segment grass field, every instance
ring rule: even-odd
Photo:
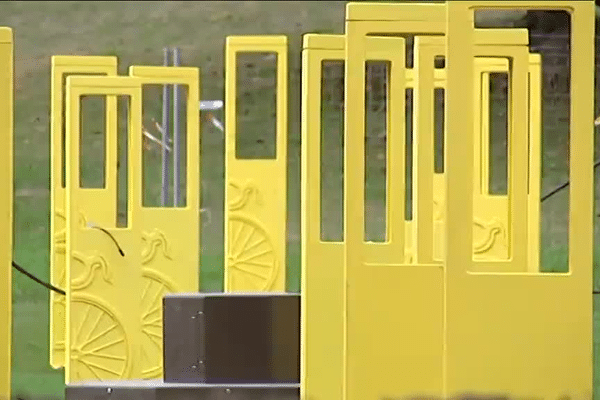
[[[119,73],[125,73],[129,65],[161,65],[163,46],[179,46],[182,50],[182,65],[201,67],[201,90],[203,99],[223,99],[223,51],[226,36],[240,34],[283,34],[288,36],[290,45],[290,83],[288,179],[289,183],[288,204],[288,291],[299,291],[300,242],[299,191],[300,167],[300,116],[299,103],[301,34],[306,33],[343,33],[344,2],[269,2],[248,1],[242,2],[124,2],[7,2],[2,5],[0,26],[11,26],[15,32],[15,196],[15,260],[43,279],[49,280],[49,157],[50,55],[115,55],[119,57]],[[14,274],[14,309],[13,394],[35,397],[63,397],[63,371],[52,370],[48,362],[48,292],[18,274]],[[221,291],[223,287],[223,243],[224,143],[222,133],[204,123],[202,134],[202,207],[211,211],[211,222],[202,231],[201,281],[203,291]],[[568,152],[565,118],[567,108],[565,103],[546,101],[542,194],[566,180]],[[566,266],[567,232],[567,190],[543,204],[543,266],[546,271],[561,271]],[[334,138],[326,144],[326,158],[332,162],[327,179],[339,186],[339,134],[339,110],[330,110],[330,116],[325,118]],[[327,207],[333,210],[324,225],[333,240],[339,230],[341,215],[334,210],[341,201],[339,194],[331,193]],[[154,150],[149,152],[148,173],[155,178],[149,184],[150,201],[156,201],[158,193],[158,162],[161,156]],[[381,183],[369,187],[368,198],[380,205],[383,191]],[[149,95],[148,109],[160,122],[160,109],[156,93]],[[600,304],[595,300],[594,331],[600,327]],[[372,164],[376,183],[381,181],[381,160]],[[375,142],[370,148],[373,156],[382,152],[382,144]],[[502,170],[502,151],[492,157]],[[92,150],[88,165],[97,165],[98,158]],[[600,377],[596,373],[595,390],[600,395]],[[370,231],[375,237],[380,226],[375,221]],[[494,184],[501,188],[501,174],[494,178]],[[502,116],[501,103],[494,113]],[[495,141],[501,145],[504,139],[500,135]],[[596,244],[599,238],[596,224]],[[87,129],[96,130],[91,124]]]

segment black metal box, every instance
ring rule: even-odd
[[[164,381],[174,383],[247,384],[266,384],[299,383],[300,341],[300,294],[264,293],[248,294],[195,293],[166,295],[163,301],[164,357]]]

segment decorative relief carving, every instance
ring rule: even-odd
[[[253,196],[257,205],[262,205],[259,196],[259,190],[257,186],[250,180],[248,180],[242,185],[232,180],[229,183],[229,187],[230,186],[238,192],[238,196],[234,198],[229,201],[228,206],[229,211],[238,211],[244,208],[249,202]]]
[[[89,286],[93,281],[96,270],[100,270],[102,278],[106,283],[112,284],[112,277],[110,273],[108,264],[104,258],[100,255],[84,256],[83,254],[74,251],[72,256],[74,260],[78,261],[85,267],[85,271],[82,275],[71,280],[71,290],[80,290]]]
[[[157,271],[147,268],[142,271],[143,282],[142,303],[141,307],[142,313],[141,317],[143,338],[142,347],[142,374],[145,379],[152,379],[161,377],[163,367],[162,361],[163,356],[162,325],[162,299],[165,294],[176,292],[175,287],[165,275]]]
[[[155,228],[151,233],[145,232],[142,233],[142,238],[146,245],[142,251],[142,265],[147,264],[156,257],[157,251],[159,247],[162,249],[162,253],[165,258],[172,260],[170,245],[169,244],[165,234],[161,231]]]
[[[90,295],[74,294],[70,305],[72,312],[71,327],[71,343],[70,347],[71,373],[70,380],[81,381],[97,380],[101,381],[122,379],[127,377],[129,373],[131,356],[131,348],[122,324],[112,310],[99,299]]]
[[[248,216],[236,215],[230,215],[228,223],[228,238],[227,261],[230,273],[229,290],[235,290],[238,285],[245,289],[252,287],[257,290],[266,291],[272,288],[279,271],[279,261],[276,256],[272,242],[265,228],[256,220]]]
[[[506,244],[507,240],[507,234],[506,229],[502,223],[496,218],[492,218],[490,221],[486,222],[480,219],[475,217],[474,220],[474,225],[478,228],[484,231],[484,236],[482,240],[478,242],[474,243],[474,254],[480,254],[484,253],[488,251],[493,247],[497,240],[498,236],[501,236]]]

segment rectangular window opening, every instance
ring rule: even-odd
[[[99,96],[87,95],[80,97],[80,150],[79,163],[80,174],[79,188],[90,188],[101,189],[106,188],[106,96]]]
[[[129,118],[130,100],[129,96],[117,96],[117,187],[117,209],[116,228],[124,228],[128,227],[128,215],[129,209],[128,205],[130,194],[129,195],[128,168],[129,128]]]
[[[187,131],[187,110],[188,90],[187,85],[177,85],[145,84],[143,88],[143,104],[142,167],[142,179],[143,207],[186,207]],[[169,87],[166,108],[163,108],[163,95],[165,86]],[[175,180],[176,164],[179,180]],[[167,130],[162,129],[166,121]],[[174,101],[177,94],[179,101]]]
[[[237,54],[236,99],[236,159],[276,159],[277,99],[277,53],[271,52],[241,52]]]
[[[497,73],[489,73],[489,100],[489,139],[489,155],[489,179],[488,186],[490,195],[508,195],[508,145],[509,103],[509,78],[507,73],[495,72]]]
[[[437,55],[439,56],[435,56],[434,61],[434,68],[439,69],[444,69],[445,67],[445,57],[443,56]]]
[[[365,206],[364,210],[365,230],[365,242],[385,242],[387,238],[387,163],[387,112],[389,72],[389,62],[383,61],[367,61],[365,71],[366,75],[365,84],[365,185]]]
[[[435,88],[434,91],[434,173],[444,173],[445,135],[445,88]]]
[[[541,182],[529,185],[530,202],[536,201],[539,190],[540,203],[532,203],[528,204],[528,257],[532,256],[529,261],[528,270],[543,273],[569,273],[569,210],[571,206],[569,200],[571,184],[557,190],[570,179],[570,121],[571,97],[572,23],[569,13],[561,10],[518,9],[498,10],[482,10],[475,10],[475,28],[529,28],[529,53],[541,55],[542,67],[540,80],[542,93],[539,102],[541,109],[541,126],[530,125],[530,136],[533,144],[538,143],[541,148],[539,167],[530,161],[529,178]],[[531,87],[536,85],[533,74],[530,78]],[[490,171],[490,178],[496,176],[495,172]],[[600,245],[595,245],[596,255]]]
[[[344,61],[322,61],[321,91],[321,147],[320,156],[321,208],[320,212],[321,224],[321,241],[343,242],[343,226],[344,176],[343,172],[344,152]]]
[[[107,74],[100,73],[96,74],[84,73],[64,73],[61,78],[62,92],[61,106],[62,112],[60,116],[62,122],[61,125],[61,170],[61,187],[64,188],[66,187],[66,123],[67,125],[66,116],[66,81],[69,76],[89,76],[93,75],[98,76],[104,76]],[[104,135],[107,132],[103,129]],[[80,107],[82,104],[80,101]]]
[[[413,88],[406,88],[405,93],[406,110],[405,113],[406,132],[405,139],[405,163],[406,167],[405,172],[405,220],[412,221],[413,217],[413,164],[414,166],[413,154]]]

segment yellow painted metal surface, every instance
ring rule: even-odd
[[[405,395],[442,394],[443,314],[443,271],[441,265],[405,264],[402,253],[390,258],[370,262],[367,246],[363,243],[364,219],[364,195],[365,181],[364,167],[365,105],[364,89],[365,85],[364,66],[368,45],[367,36],[391,31],[388,22],[380,22],[348,20],[346,24],[345,83],[345,140],[344,237],[346,242],[344,258],[344,359],[343,398],[360,400],[401,397]],[[444,4],[413,4],[401,3],[393,5],[399,7],[403,22],[395,25],[406,29],[406,33],[443,33],[445,24]],[[405,64],[392,65],[391,74],[405,73]],[[423,13],[413,20],[411,14],[414,7],[423,7]],[[405,142],[404,127],[401,134],[387,139]],[[399,208],[404,207],[404,196],[393,205]],[[354,4],[349,4],[347,11],[350,18]],[[404,45],[396,50],[404,56]],[[389,170],[402,167],[394,164]],[[400,114],[404,109],[394,109]],[[373,10],[367,7],[365,13]],[[401,307],[404,303],[411,307]],[[418,358],[409,355],[419,354]]]
[[[66,245],[66,216],[65,212],[66,194],[63,178],[65,172],[63,167],[64,143],[64,118],[65,98],[64,81],[67,75],[88,74],[113,76],[117,74],[117,58],[110,56],[52,56],[51,61],[50,162],[51,166],[50,187],[51,208],[50,219],[50,277],[52,285],[62,288],[66,287],[65,253]],[[96,207],[89,207],[92,218],[98,223],[106,224],[111,222],[115,214],[116,201],[117,155],[116,141],[112,141],[113,147],[106,145],[105,174],[105,188],[79,188],[81,201]],[[64,367],[65,331],[65,297],[54,292],[50,292],[50,365],[54,368]],[[108,144],[108,138],[116,135],[117,124],[116,103],[115,98],[106,98],[106,129],[105,136]]]
[[[302,229],[302,333],[301,382],[302,398],[341,398],[341,387],[343,356],[342,332],[343,328],[343,242],[327,242],[321,240],[321,163],[321,146],[322,140],[321,119],[322,62],[344,60],[345,37],[340,35],[304,35],[302,94],[303,98],[302,137],[302,209],[304,213]],[[405,142],[401,140],[389,140],[387,150],[388,163],[386,211],[388,241],[384,243],[368,242],[367,246],[373,249],[370,257],[377,258],[402,256],[404,249],[405,220],[404,209],[391,206],[402,201],[405,172],[404,158]],[[404,55],[401,51],[405,39],[395,38],[369,37],[366,60],[387,61],[395,67],[404,64]],[[390,77],[387,97],[389,110],[405,109],[405,85],[410,76],[399,68]],[[398,137],[405,129],[404,113],[387,113],[388,136]]]
[[[333,368],[332,365],[342,366],[342,346],[340,340],[343,325],[341,321],[342,310],[341,285],[337,297],[335,288],[336,282],[341,282],[343,266],[343,242],[323,242],[320,238],[320,146],[321,142],[320,119],[321,67],[324,60],[343,60],[345,41],[344,35],[304,35],[303,68],[304,74],[303,101],[303,167],[302,208],[306,214],[303,223],[303,299],[304,346],[303,351],[303,391],[309,398],[341,398],[341,387],[334,382],[340,382],[342,369]],[[421,66],[424,60],[430,68],[420,73],[418,68],[406,70],[406,87],[418,87],[423,94],[425,85],[415,85],[415,76],[421,76],[428,70],[432,78],[429,87],[433,96],[433,87],[445,87],[445,69],[433,69],[433,57],[444,54],[443,39],[438,47],[426,47],[440,41],[435,39],[417,37],[417,57],[421,57]],[[479,70],[475,75],[477,83],[480,76],[491,72],[508,70],[508,63],[503,59],[476,58],[476,65]],[[406,220],[407,242],[405,246],[405,262],[412,262],[412,247],[410,242],[411,222]],[[416,141],[433,137],[433,124],[421,131],[413,133]],[[518,35],[510,35],[502,40],[512,40],[518,44],[527,42],[527,33],[519,30]],[[493,43],[501,42],[489,34],[501,32],[489,32],[478,31],[481,45],[486,41]],[[443,208],[443,190],[441,195],[436,191],[433,204],[439,208]],[[487,164],[475,158],[479,174],[487,174]],[[480,124],[475,123],[475,132],[486,130],[489,119],[483,118]],[[369,49],[374,48],[370,43],[367,47],[367,59],[382,60],[381,56],[369,57]],[[367,243],[377,251],[382,248],[380,243]],[[435,187],[438,182],[443,185],[443,174],[439,174],[441,179],[433,181]],[[428,154],[433,155],[433,140],[429,144]],[[478,105],[478,109],[485,109],[487,100]],[[379,38],[369,36],[367,40],[376,42]],[[476,144],[478,150],[487,142]],[[431,157],[421,168],[432,162]],[[400,182],[388,176],[390,182]],[[507,200],[504,196],[504,209],[505,213]],[[396,50],[392,47],[388,50],[393,54]],[[443,235],[443,227],[436,232]],[[316,268],[325,263],[327,268]],[[483,147],[481,154],[488,149]],[[390,143],[398,143],[397,139]],[[535,200],[539,205],[539,197]]]
[[[477,4],[482,7],[508,7],[505,2],[486,1],[478,3],[448,2],[447,89],[450,96],[446,114],[455,118],[447,118],[446,161],[446,194],[445,261],[440,264],[401,265],[393,262],[377,264],[366,262],[367,252],[362,240],[364,221],[364,199],[355,195],[364,191],[364,70],[366,38],[369,34],[402,34],[443,35],[446,27],[439,15],[446,12],[444,4],[349,4],[347,17],[346,82],[346,176],[345,197],[344,362],[343,398],[364,400],[386,398],[454,396],[466,393],[497,394],[521,398],[591,397],[591,275],[592,235],[593,89],[593,6],[591,2],[511,2],[510,7],[569,9],[573,18],[572,54],[586,54],[574,63],[572,87],[586,88],[571,106],[571,151],[571,177],[577,176],[577,188],[571,190],[569,274],[541,274],[528,272],[527,237],[528,233],[527,170],[521,166],[528,161],[527,131],[529,127],[527,82],[529,55],[501,43],[485,47],[477,45],[470,5]],[[510,258],[504,261],[473,260],[473,212],[478,200],[473,196],[475,136],[464,133],[474,131],[475,81],[463,78],[474,74],[474,54],[489,57],[515,57],[519,61],[511,65],[511,98],[523,105],[512,110],[509,168]],[[576,237],[586,238],[576,243]]]
[[[143,378],[142,348],[143,344],[141,299],[143,291],[142,276],[141,165],[142,143],[141,110],[142,80],[134,77],[91,77],[71,76],[66,79],[66,135],[67,139],[66,152],[67,159],[66,206],[67,228],[66,251],[68,255],[66,269],[67,294],[66,299],[66,322],[65,382],[69,383],[90,380],[111,380]],[[97,202],[92,204],[86,202],[79,187],[80,131],[80,98],[85,95],[128,96],[127,149],[127,227],[118,228],[116,209],[111,220],[104,225],[94,220],[93,208],[98,206]],[[107,135],[109,147],[116,146],[117,135]],[[116,197],[110,201],[116,204]]]
[[[200,149],[199,124],[197,106],[199,102],[199,68],[186,67],[131,66],[129,70],[129,75],[139,78],[143,85],[158,84],[176,84],[187,86],[186,113],[186,144],[185,153],[186,167],[185,192],[186,205],[182,207],[142,207],[140,222],[142,226],[142,276],[141,319],[143,336],[142,353],[142,373],[145,378],[162,378],[163,372],[162,361],[163,357],[162,328],[162,298],[166,293],[199,291],[200,221],[199,202],[200,188]]]
[[[14,74],[13,34],[12,29],[0,26],[0,146],[3,163],[0,174],[0,227],[5,234],[3,239],[0,243],[0,400],[11,400],[11,354],[12,304],[12,278],[13,236],[13,105],[14,94],[13,90]]]
[[[594,70],[594,3],[590,1],[501,1],[466,1],[447,3],[448,88],[447,113],[461,117],[447,119],[447,153],[453,155],[447,159],[446,247],[445,358],[445,393],[450,396],[467,391],[503,394],[515,398],[537,398],[544,399],[569,398],[592,399],[592,296],[593,212]],[[473,137],[459,134],[473,125],[473,97],[464,94],[473,92],[473,82],[461,78],[473,72],[473,12],[476,7],[507,8],[541,8],[565,10],[571,14],[571,90],[570,131],[569,274],[548,274],[527,272],[526,258],[513,256],[516,272],[502,273],[495,266],[492,272],[482,272],[489,267],[489,262],[473,260],[471,246],[473,235],[471,224],[475,203],[470,190],[473,184],[473,164],[463,162],[473,157]],[[520,200],[509,205],[513,218],[527,221],[527,206]],[[512,172],[510,190],[523,190],[525,176]],[[527,150],[523,138],[513,138],[510,145],[519,145],[518,154]],[[522,237],[526,235],[526,226],[523,232],[512,231]]]
[[[285,291],[287,226],[287,138],[288,126],[287,111],[288,59],[287,38],[283,36],[231,36],[226,39],[225,58],[225,136],[225,169],[226,177],[225,200],[225,288],[227,292],[246,291]],[[276,110],[272,110],[276,115],[276,153],[274,159],[239,159],[236,155],[236,140],[245,133],[237,131],[237,57],[239,53],[258,53],[268,52],[277,54],[277,68]]]
[[[512,232],[512,228],[520,232],[520,228],[513,226],[508,208],[508,202],[515,199],[516,193],[511,191],[514,196],[490,194],[488,189],[490,163],[489,158],[490,119],[489,110],[489,72],[508,72],[508,62],[506,58],[478,58],[475,64],[475,81],[474,96],[476,100],[474,127],[475,131],[474,182],[475,216],[473,222],[474,236],[473,251],[476,259],[498,261],[509,260],[515,239],[520,243],[527,243],[526,238],[519,239]],[[528,65],[527,31],[514,29],[513,35],[504,35],[502,30],[487,29],[476,31],[476,36],[485,31],[487,39],[496,54],[502,54],[500,49],[503,44],[508,52],[504,55],[513,60],[513,65],[520,67],[521,79],[525,79],[525,85],[515,84],[515,90],[527,90],[527,70],[523,71]],[[434,260],[442,260],[444,252],[444,223],[445,173],[434,173],[433,180]],[[528,138],[527,113],[520,118],[513,116],[513,111],[521,112],[528,109],[528,98],[512,92],[513,100],[507,108],[509,125],[507,130],[509,137]],[[443,51],[444,40],[441,36],[436,38],[424,38],[419,43],[420,48],[421,66],[427,63],[426,53],[432,62],[433,57]],[[524,173],[527,177],[529,165],[527,159],[528,155],[526,151],[519,157],[512,157],[513,165],[508,165],[509,173]],[[425,169],[427,160],[419,158],[420,165],[417,169],[421,177],[420,183],[426,183],[430,171]],[[428,215],[424,215],[425,210],[421,209],[419,224],[429,224]],[[480,40],[476,48],[484,52],[477,57],[487,56],[484,49],[489,48]],[[416,106],[420,112],[427,111],[426,98]],[[524,247],[524,251],[539,252],[539,248]],[[421,87],[423,94],[432,88]],[[428,135],[423,130],[419,130],[419,134]],[[421,235],[418,239],[429,240]],[[536,140],[532,135],[531,140]]]

